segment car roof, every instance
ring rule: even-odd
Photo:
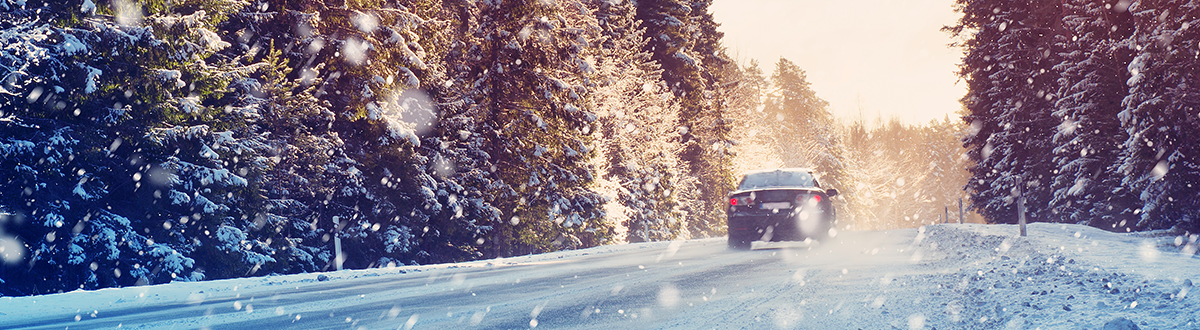
[[[794,172],[805,172],[813,175],[814,171],[810,168],[774,168],[772,169],[761,169],[748,171],[743,174],[747,175],[779,171]]]
[[[753,188],[744,188],[742,187],[749,178],[765,174],[769,175],[771,173],[794,173],[791,175],[797,175],[801,173],[806,174],[811,180],[812,187],[807,187],[804,189],[819,188],[821,187],[816,174],[814,174],[812,168],[803,168],[795,167],[793,168],[786,168],[764,169],[748,171],[743,174],[737,185],[736,191],[743,191],[756,190],[767,187],[778,187],[776,188],[789,187],[786,185],[781,186],[771,185],[765,186]]]

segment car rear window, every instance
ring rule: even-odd
[[[806,172],[777,170],[777,171],[753,173],[745,175],[739,185],[739,190],[758,189],[776,187],[815,187],[815,181],[811,174]]]

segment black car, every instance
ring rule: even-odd
[[[836,212],[829,198],[838,195],[837,189],[822,189],[811,169],[793,168],[754,171],[745,174],[736,191],[729,193],[729,208],[727,213],[728,241],[729,248],[743,250],[750,249],[752,241],[802,241],[810,238],[818,241],[828,237],[829,230],[836,225]]]

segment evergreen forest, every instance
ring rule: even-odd
[[[1031,221],[1077,223],[1120,232],[1165,229],[1196,233],[1200,228],[1200,134],[1200,84],[1200,4],[1193,1],[1016,1],[958,0],[956,10],[963,14],[958,24],[944,29],[956,36],[964,52],[960,75],[970,92],[961,100],[966,112],[963,119],[969,127],[963,141],[969,157],[966,187],[973,200],[972,208],[991,222],[1015,223],[1021,198]]]
[[[814,168],[824,188],[838,188],[839,230],[892,229],[959,220],[959,202],[966,203],[968,222],[1013,223],[1018,199],[1024,198],[1032,221],[1083,223],[1111,230],[1197,228],[1196,143],[1189,135],[1198,119],[1189,87],[1197,70],[1196,7],[1186,1],[1037,3],[961,0],[954,6],[964,18],[946,30],[964,51],[960,75],[970,89],[960,114],[916,126],[889,118],[836,119],[800,66],[782,57],[765,68],[758,61],[741,62],[728,54],[706,0],[0,0],[0,296],[18,296],[162,283],[467,261],[627,243],[724,236],[726,199],[744,170],[779,167]]]

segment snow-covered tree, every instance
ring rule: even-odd
[[[1195,226],[1196,212],[1185,205],[1195,204],[1197,167],[1188,155],[1194,153],[1190,125],[1196,115],[1190,96],[1196,68],[1195,3],[1183,1],[1148,1],[1031,3],[961,0],[957,5],[964,18],[948,31],[967,38],[961,74],[968,82],[971,91],[963,101],[970,113],[964,117],[973,127],[964,141],[970,151],[973,176],[967,187],[973,196],[973,206],[992,222],[1011,222],[1014,194],[1023,191],[1035,220],[1084,223],[1112,230],[1125,230]]]
[[[732,137],[736,141],[734,149],[737,156],[735,163],[735,174],[740,175],[748,171],[760,169],[780,167],[783,163],[772,144],[774,140],[770,127],[775,118],[767,118],[765,111],[764,97],[769,88],[769,83],[756,60],[751,60],[748,66],[738,69],[741,78],[733,82],[728,100],[730,119],[733,123],[733,130]]]
[[[1053,158],[1057,168],[1051,185],[1050,216],[1064,222],[1080,223],[1110,229],[1125,221],[1132,225],[1132,213],[1136,208],[1136,195],[1121,185],[1122,174],[1116,171],[1115,163],[1128,136],[1122,128],[1117,115],[1123,108],[1121,103],[1128,90],[1124,83],[1129,77],[1125,67],[1133,55],[1126,41],[1132,32],[1132,19],[1127,10],[1116,10],[1110,5],[1092,1],[1071,1],[1063,3],[1062,24],[1069,32],[1055,36],[1056,50],[1062,56],[1054,71],[1061,72],[1058,82],[1060,96],[1054,103],[1053,117],[1060,123],[1053,134]]]
[[[677,189],[683,210],[687,213],[688,223],[686,227],[692,237],[719,235],[724,229],[724,212],[727,194],[736,184],[732,169],[731,121],[727,117],[725,84],[731,81],[723,67],[735,65],[724,52],[719,42],[722,35],[708,10],[711,1],[652,0],[636,2],[637,11],[636,17],[645,29],[649,41],[643,49],[650,51],[653,59],[664,68],[663,77],[671,91],[679,100],[680,112],[677,126],[680,131],[682,148],[679,155],[683,167],[680,172],[697,181],[693,186],[685,182]]]
[[[958,24],[947,29],[954,35],[968,38],[960,44],[965,53],[959,74],[968,84],[968,92],[962,101],[968,112],[964,119],[972,128],[964,138],[971,164],[970,169],[972,176],[966,187],[972,197],[971,207],[993,222],[1014,223],[1019,199],[1024,198],[1031,221],[1045,221],[1049,218],[1047,207],[1051,195],[1050,184],[1056,164],[1052,160],[1051,136],[1058,123],[1051,114],[1058,90],[1057,83],[1058,75],[1054,70],[1058,54],[1052,49],[1059,4],[1046,2],[998,1],[977,1],[959,0],[956,9],[963,15]]]
[[[847,227],[859,229],[877,229],[910,227],[929,222],[928,213],[934,210],[922,203],[922,183],[926,178],[927,164],[917,160],[922,159],[917,148],[924,145],[919,128],[904,124],[895,118],[885,121],[880,120],[873,128],[860,121],[852,124],[846,137],[846,148],[851,150],[845,180],[849,183],[838,187],[839,191],[845,191],[842,198],[846,201],[844,220]]]
[[[846,181],[839,187],[840,199],[846,202],[839,213],[839,222],[844,228],[859,229],[877,229],[892,228],[899,225],[894,217],[902,214],[892,210],[892,202],[896,200],[893,194],[900,165],[894,154],[885,150],[884,140],[875,136],[883,128],[869,126],[862,119],[848,124],[842,136],[847,149]]]
[[[615,3],[604,1],[593,1],[598,8],[596,13],[605,38],[601,43],[596,65],[598,70],[594,97],[599,133],[595,143],[599,191],[606,193],[608,216],[619,220],[626,228],[626,241],[633,242],[667,240],[686,236],[688,232],[683,231],[683,218],[676,199],[682,180],[679,172],[678,153],[678,131],[675,127],[679,108],[662,78],[660,66],[651,60],[651,54],[641,49],[645,42],[642,30],[634,22],[634,6],[629,2]]]
[[[627,226],[630,240],[652,240],[720,234],[725,194],[732,186],[731,122],[724,112],[739,73],[724,54],[706,2],[539,1],[531,2],[208,0],[0,0],[0,139],[0,241],[22,242],[21,262],[2,264],[3,294],[33,294],[75,289],[328,270],[340,265],[352,268],[465,260],[591,246],[614,241],[614,227]],[[605,206],[617,205],[626,223],[606,221]],[[611,186],[611,200],[596,192]],[[654,21],[640,26],[644,14]]]
[[[270,119],[261,129],[271,132],[271,164],[264,179],[268,212],[263,212],[274,228],[290,235],[281,250],[291,245],[297,266],[288,269],[328,269],[336,264],[333,244],[339,237],[343,246],[342,264],[355,268],[474,259],[480,256],[476,242],[481,230],[476,215],[492,212],[490,207],[478,201],[478,189],[473,200],[448,187],[463,186],[446,168],[448,157],[437,153],[448,145],[438,142],[444,136],[458,136],[460,132],[439,130],[439,117],[453,112],[438,104],[447,86],[445,58],[449,48],[449,21],[437,18],[442,14],[437,4],[415,4],[351,3],[344,6],[313,2],[274,1],[263,5],[270,15],[245,15],[229,30],[236,31],[245,50],[272,43],[286,63],[269,85]]]
[[[773,145],[784,166],[813,168],[827,187],[840,187],[844,169],[843,159],[844,148],[837,140],[837,132],[832,115],[828,110],[828,103],[817,96],[811,88],[804,71],[791,61],[780,58],[771,77],[771,89],[764,102],[763,118],[774,140]]]
[[[1195,207],[1200,201],[1200,166],[1195,155],[1200,155],[1200,138],[1196,135],[1200,128],[1200,102],[1195,96],[1200,94],[1196,81],[1200,78],[1200,26],[1196,19],[1200,14],[1200,5],[1192,1],[1138,1],[1126,8],[1132,14],[1136,31],[1128,43],[1137,53],[1127,67],[1130,76],[1126,83],[1129,87],[1129,93],[1123,101],[1124,109],[1118,115],[1129,137],[1122,145],[1118,171],[1123,174],[1125,187],[1138,196],[1143,205],[1135,211],[1139,218],[1136,224],[1124,224],[1136,228],[1168,228],[1176,225],[1195,231],[1200,223],[1200,214]]]
[[[591,9],[581,1],[506,4],[483,2],[468,6],[470,24],[467,38],[455,52],[463,61],[454,70],[454,83],[467,88],[462,93],[463,110],[473,118],[474,130],[467,134],[478,134],[489,165],[479,167],[491,177],[489,191],[502,217],[486,224],[491,230],[484,240],[493,255],[501,256],[599,245],[610,239],[613,227],[604,220],[603,197],[588,188],[595,177],[587,160],[592,156],[591,143],[596,115],[592,105],[590,88],[596,75],[595,58],[600,29]]]
[[[204,123],[217,117],[242,115],[206,109],[204,102],[220,96],[226,85],[253,67],[225,61],[202,61],[228,45],[211,31],[224,15],[213,13],[237,11],[244,4],[224,1],[177,3],[188,8],[188,14],[171,11],[178,8],[160,2],[96,4],[86,0],[36,8],[5,7],[43,27],[32,32],[51,31],[36,41],[54,45],[48,65],[28,66],[12,80],[9,90],[25,87],[29,106],[5,123],[13,131],[26,130],[34,145],[45,144],[36,154],[10,153],[17,169],[27,169],[9,183],[25,185],[27,202],[4,201],[10,211],[32,220],[15,229],[31,244],[27,271],[35,275],[19,289],[41,291],[205,279],[204,265],[191,255],[201,247],[222,241],[198,233],[218,231],[200,219],[229,217],[246,185],[245,179],[226,168],[233,164],[219,162],[218,150],[231,152],[240,145],[231,130],[216,131]],[[21,85],[20,76],[41,77],[25,81],[46,85]],[[206,143],[174,143],[195,138]],[[73,65],[63,68],[56,65],[69,59]],[[241,254],[241,242],[232,243]],[[22,51],[39,51],[28,47]]]
[[[940,121],[934,120],[921,128],[922,142],[915,153],[918,160],[909,165],[924,170],[924,179],[919,183],[921,192],[919,195],[925,211],[921,217],[927,223],[941,217],[943,221],[957,221],[957,215],[959,199],[963,199],[964,206],[967,201],[963,186],[970,177],[970,173],[966,171],[967,165],[966,152],[961,143],[961,138],[967,128],[960,120],[947,117]],[[946,215],[948,207],[950,215]]]
[[[924,125],[905,124],[894,118],[886,120],[878,117],[873,124],[861,119],[839,127],[838,139],[842,144],[842,161],[845,165],[841,185],[833,187],[839,189],[839,222],[843,227],[853,229],[878,229],[907,228],[946,220],[946,207],[952,207],[956,216],[958,198],[964,196],[962,189],[969,175],[965,170],[965,150],[960,146],[961,131],[965,128],[956,120],[932,121]]]

